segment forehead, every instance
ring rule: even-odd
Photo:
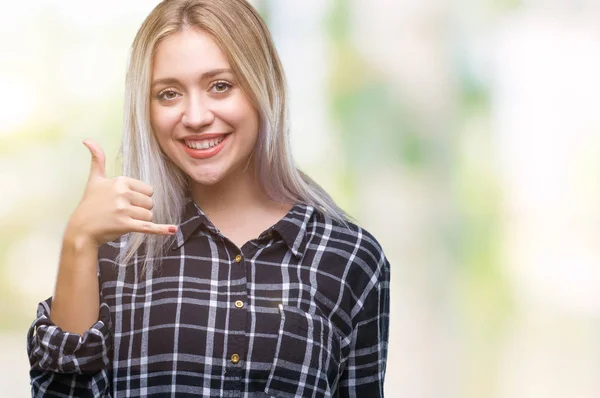
[[[153,62],[153,78],[180,76],[184,76],[192,74],[201,74],[214,69],[226,69],[231,67],[226,56],[210,35],[202,30],[187,27],[170,35],[161,41],[158,45],[155,52]]]

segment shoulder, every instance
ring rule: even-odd
[[[364,318],[369,318],[386,310],[380,304],[385,302],[389,296],[390,266],[381,244],[373,234],[353,221],[343,222],[320,212],[314,218],[324,236],[328,236],[326,247],[320,248],[331,255],[322,266],[339,278],[345,292],[345,307],[349,315],[353,319],[357,316]],[[320,241],[326,241],[323,237]]]
[[[389,263],[385,255],[383,247],[373,234],[353,221],[349,220],[343,222],[332,217],[320,211],[315,211],[315,215],[312,219],[312,225],[309,225],[309,230],[318,231],[319,241],[324,242],[326,250],[335,252],[336,254],[345,258],[355,269],[374,279],[389,278]]]

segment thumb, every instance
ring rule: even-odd
[[[99,178],[97,177],[106,178],[105,163],[105,156],[104,152],[98,144],[91,140],[84,140],[83,143],[89,150],[92,158],[91,163],[90,172],[89,176],[88,181],[94,178]]]

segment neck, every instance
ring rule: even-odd
[[[233,173],[218,183],[213,185],[202,185],[192,182],[191,191],[193,199],[207,215],[220,214],[226,212],[232,214],[236,213],[238,214],[247,212],[249,209],[267,206],[273,202],[260,188],[253,169],[249,167],[243,170]]]
[[[254,171],[250,169],[231,174],[217,184],[209,185],[192,184],[191,188],[193,198],[216,228],[230,240],[240,248],[249,240],[257,238],[261,233],[275,224],[291,210],[293,203],[279,203],[272,200],[260,189]]]

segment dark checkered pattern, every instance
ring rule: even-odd
[[[114,260],[124,244],[120,241],[102,245],[99,255],[99,275],[101,306],[98,322],[81,336],[64,332],[49,321],[50,299],[40,304],[37,318],[29,331],[28,348],[33,396],[80,397],[214,396],[219,397],[382,397],[386,365],[389,319],[389,265],[378,242],[366,231],[352,224],[347,228],[309,206],[296,204],[284,218],[239,249],[218,231],[194,202],[190,201],[173,244],[159,268],[141,275],[138,257],[127,267],[116,266]]]

